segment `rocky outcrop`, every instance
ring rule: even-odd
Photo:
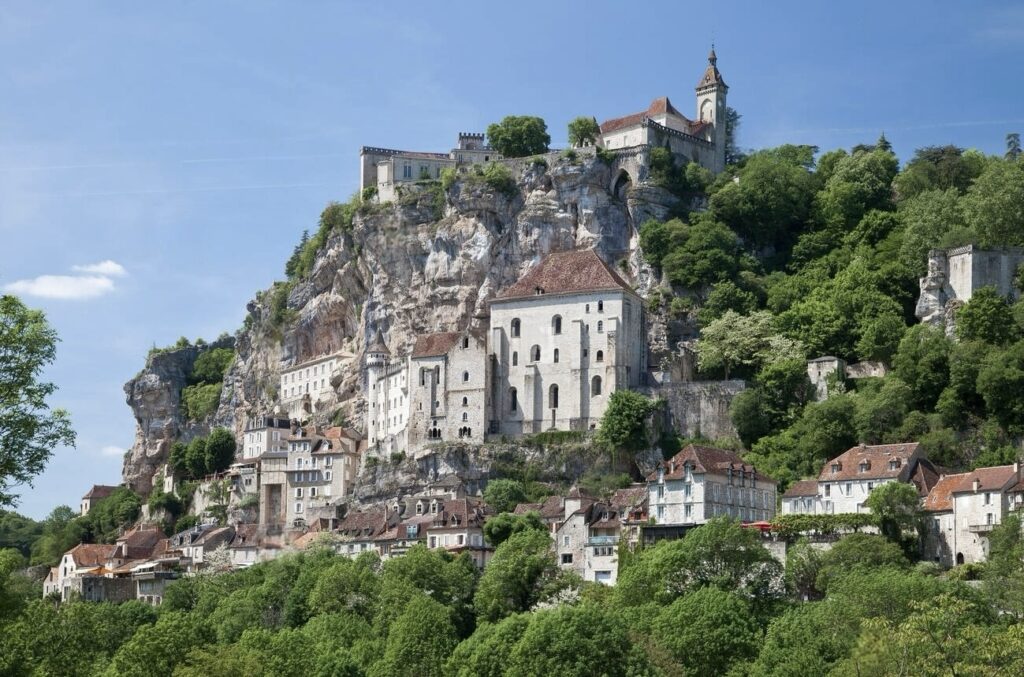
[[[660,188],[640,182],[619,198],[611,192],[612,167],[595,157],[591,148],[573,154],[552,153],[536,158],[503,162],[515,179],[515,191],[489,185],[483,176],[465,175],[440,194],[436,185],[407,186],[396,203],[361,206],[349,227],[334,231],[319,252],[308,277],[260,292],[248,305],[249,314],[235,341],[237,358],[225,376],[219,409],[211,421],[196,425],[181,420],[180,391],[198,351],[192,348],[157,356],[125,388],[138,423],[136,441],[125,463],[125,480],[138,490],[147,491],[153,472],[165,460],[173,440],[205,433],[211,424],[233,427],[240,438],[247,418],[274,411],[281,370],[327,353],[345,352],[355,357],[330,378],[331,391],[320,395],[310,416],[317,424],[332,420],[362,429],[364,407],[361,366],[363,349],[379,328],[394,354],[403,354],[422,333],[486,327],[489,300],[547,253],[579,247],[592,248],[627,277],[642,296],[661,283],[641,256],[636,228],[649,217],[663,218],[677,207],[678,198]],[[416,467],[397,464],[384,475],[367,476],[368,486],[399,485],[420,477]],[[701,402],[700,424],[686,424],[703,431],[724,430],[721,408]],[[674,352],[671,327],[652,322],[657,349],[667,357]]]
[[[670,427],[680,436],[691,438],[700,437],[708,439],[716,439],[736,437],[736,431],[729,414],[729,408],[734,397],[747,387],[743,380],[730,380],[728,381],[699,381],[661,384],[651,389],[651,395],[666,399]]]

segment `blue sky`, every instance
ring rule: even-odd
[[[211,338],[240,326],[246,301],[276,278],[303,228],[312,228],[327,201],[346,198],[356,189],[358,147],[363,144],[446,151],[459,130],[478,130],[507,114],[535,114],[546,118],[555,145],[564,143],[566,121],[581,113],[602,119],[641,110],[656,96],[668,95],[684,113],[694,108],[693,90],[713,38],[732,105],[743,114],[740,144],[757,148],[786,142],[815,144],[824,149],[874,141],[883,130],[904,160],[919,146],[952,143],[997,154],[1008,131],[1024,131],[1024,94],[1019,82],[1024,46],[1024,7],[996,2],[724,3],[519,2],[369,3],[315,2],[8,2],[0,5],[0,288],[16,289],[27,303],[45,310],[62,338],[57,361],[46,375],[61,387],[53,402],[70,409],[79,437],[77,449],[57,449],[46,473],[22,491],[21,512],[40,518],[61,502],[73,505],[92,483],[117,483],[123,450],[132,445],[134,425],[121,385],[141,368],[149,346],[170,344],[180,335]]]

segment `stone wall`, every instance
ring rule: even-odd
[[[915,313],[922,323],[944,328],[948,334],[952,336],[955,319],[955,310],[970,299],[975,291],[986,286],[994,287],[1000,295],[1017,298],[1021,295],[1014,282],[1016,271],[1024,261],[1024,248],[1001,248],[987,250],[968,245],[948,250],[931,250],[928,255],[928,271],[925,277],[920,278],[920,293]]]
[[[701,381],[678,383],[666,383],[649,389],[650,396],[663,398],[668,402],[668,425],[683,437],[702,437],[712,439],[735,437],[736,433],[729,414],[729,408],[734,397],[747,388],[744,381],[735,379],[726,381]]]

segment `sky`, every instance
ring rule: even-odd
[[[554,146],[565,145],[567,121],[579,115],[609,118],[645,109],[652,99],[666,94],[683,113],[695,109],[694,88],[714,41],[730,104],[743,115],[738,142],[744,149],[803,142],[827,149],[874,141],[883,130],[903,161],[918,147],[951,143],[1001,154],[1007,132],[1024,130],[1024,89],[1018,85],[1024,56],[1024,6],[1000,2],[574,2],[261,2],[45,2],[6,0],[0,6],[0,290],[43,310],[61,338],[57,359],[43,376],[60,387],[51,403],[69,409],[78,437],[75,449],[59,448],[33,486],[21,486],[20,512],[40,519],[58,504],[74,505],[93,483],[118,483],[123,453],[133,443],[135,424],[122,385],[142,368],[149,347],[236,331],[255,292],[283,276],[283,264],[304,229],[315,229],[319,212],[331,200],[346,200],[356,189],[361,144],[445,152],[461,131],[479,131],[508,114],[540,115],[547,121]]]

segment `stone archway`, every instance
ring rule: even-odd
[[[632,186],[633,182],[633,178],[625,168],[621,168],[614,177],[610,188],[613,195],[617,198],[624,201],[629,190]]]

